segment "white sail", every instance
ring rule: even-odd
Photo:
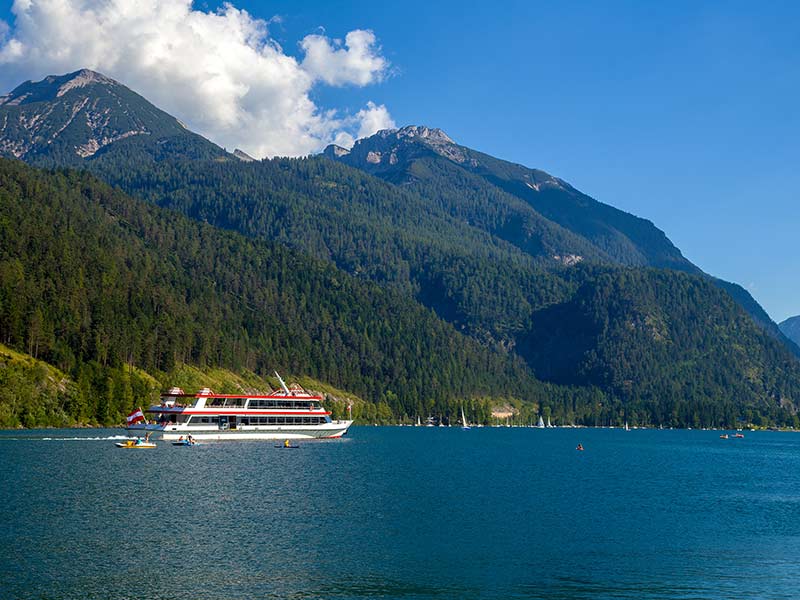
[[[545,426],[542,416],[540,416],[538,422],[537,427],[540,428],[544,428]]]
[[[625,423],[625,431],[630,431],[627,420]]]
[[[547,422],[547,427],[550,428],[552,428],[551,422],[549,416]]]
[[[462,428],[465,429],[469,429],[470,427],[465,417],[465,415],[463,409],[463,405],[461,408],[461,412]]]
[[[416,426],[421,426],[421,421],[419,415],[417,418]]]

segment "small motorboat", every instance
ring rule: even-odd
[[[584,451],[584,447],[579,443],[576,448],[577,451]]]
[[[126,440],[122,442],[116,442],[115,445],[120,448],[155,448],[157,447],[155,443],[138,439],[134,439],[130,440]]]
[[[734,438],[743,438],[745,437],[743,433],[736,433],[734,436]]]
[[[199,442],[193,441],[184,440],[182,441],[173,441],[171,445],[176,446],[180,447],[183,446],[188,446],[188,447],[200,445]]]
[[[721,440],[722,439],[729,439],[729,435],[727,434],[723,434],[719,436]]]

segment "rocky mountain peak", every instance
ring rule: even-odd
[[[44,163],[54,159],[63,162],[65,155],[77,164],[121,142],[136,145],[147,157],[191,153],[222,155],[224,151],[190,132],[173,117],[165,113],[119,82],[90,69],[81,69],[64,75],[50,75],[39,81],[26,81],[0,100],[0,156],[8,156],[30,161],[40,160]]]
[[[93,84],[106,85],[119,85],[116,81],[100,73],[87,69],[83,69],[67,75],[67,81],[61,83],[55,97],[60,97],[69,91],[69,90]]]
[[[371,136],[357,140],[351,150],[330,144],[323,153],[331,159],[347,159],[351,164],[365,166],[376,169],[404,164],[421,154],[433,152],[457,163],[469,162],[465,149],[458,145],[443,130],[420,125],[410,125],[397,129],[389,129],[381,130]]]
[[[414,125],[409,125],[398,129],[381,130],[376,135],[383,137],[385,139],[393,137],[399,140],[406,139],[416,139],[433,144],[456,144],[443,130],[436,128],[430,128],[426,126]]]
[[[50,75],[38,82],[28,81],[24,82],[7,95],[0,97],[0,106],[16,106],[40,102],[54,101],[74,89],[97,84],[101,85],[120,86],[118,82],[100,73],[87,69],[83,69],[64,75]]]

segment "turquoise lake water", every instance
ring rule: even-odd
[[[272,442],[206,444],[193,448],[175,448],[163,442],[154,450],[118,450],[108,437],[122,434],[120,430],[57,430],[0,432],[0,598],[51,599],[438,598],[593,598],[796,598],[800,596],[800,433],[746,432],[746,439],[719,440],[719,432],[665,431],[403,428],[356,427],[342,440],[302,442],[299,450],[275,449]]]

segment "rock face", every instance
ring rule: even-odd
[[[233,153],[233,156],[244,162],[254,162],[257,160],[240,149],[236,148]]]
[[[800,345],[800,316],[795,316],[787,319],[780,323],[779,327],[783,334],[796,344]]]
[[[12,157],[35,163],[54,164],[78,164],[123,143],[149,149],[151,154],[162,154],[171,148],[180,147],[182,152],[205,154],[225,153],[214,145],[186,129],[174,118],[160,110],[120,83],[93,70],[83,69],[74,73],[58,76],[49,76],[38,82],[25,82],[5,96],[0,97],[0,156]]]

